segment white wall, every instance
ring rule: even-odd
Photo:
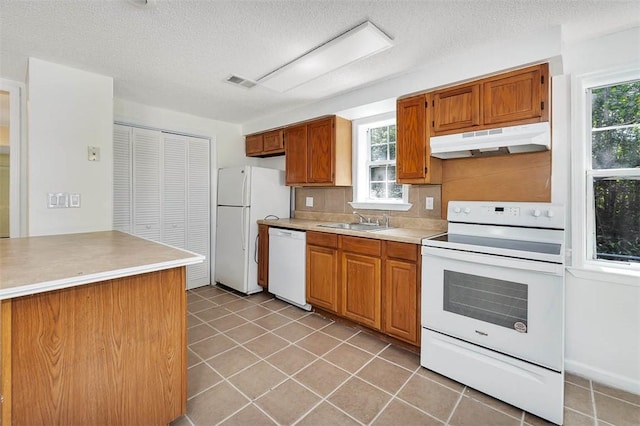
[[[565,350],[566,370],[636,393],[640,393],[640,275],[624,277],[604,274],[597,275],[584,270],[570,268],[566,278],[566,339]],[[640,27],[627,30],[563,47],[563,59],[567,76],[571,79],[590,74],[632,67],[640,70]],[[567,170],[567,177],[563,182],[565,186],[557,190],[567,193],[567,203],[571,200],[571,181]],[[554,104],[561,102],[569,104],[571,99],[554,99]],[[566,123],[568,134],[572,123]]]
[[[113,82],[112,78],[30,58],[28,68],[28,230],[29,236],[109,230],[112,226],[112,134],[113,112]],[[81,208],[47,209],[47,194],[59,192],[81,193]],[[88,162],[87,145],[100,147],[101,159],[97,162]]]
[[[114,120],[131,124],[169,130],[177,132],[199,136],[211,139],[215,161],[211,164],[221,167],[249,164],[251,160],[246,158],[244,152],[244,139],[239,125],[200,117],[184,113],[141,104],[117,98],[114,101]]]

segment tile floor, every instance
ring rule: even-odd
[[[216,285],[188,291],[188,392],[187,415],[175,421],[173,425],[351,425],[367,424],[380,425],[536,425],[549,423],[532,415],[421,367],[417,355],[384,342],[363,332],[299,309],[274,298],[269,293],[241,296]],[[567,373],[565,401],[565,425],[640,425],[640,396],[613,389]]]

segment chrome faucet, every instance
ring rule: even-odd
[[[382,216],[384,221],[384,225],[387,229],[389,226],[389,220],[390,218],[388,214],[383,214]]]
[[[353,214],[358,216],[360,219],[360,223],[364,223],[366,220],[366,223],[370,223],[371,219],[366,217],[355,211],[354,210]]]

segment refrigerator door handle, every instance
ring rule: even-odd
[[[245,206],[249,203],[247,201],[246,199],[247,179],[247,173],[244,173],[242,184],[242,205]]]
[[[245,220],[245,212],[247,208],[246,207],[242,207],[242,221],[241,232],[242,250],[245,251],[246,249],[245,241],[246,239],[246,232],[247,220]]]
[[[258,249],[260,233],[259,235],[256,235],[254,247],[254,261],[257,265],[258,263]]]

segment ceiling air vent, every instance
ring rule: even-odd
[[[227,77],[225,81],[231,84],[244,87],[245,88],[251,88],[255,86],[256,84],[255,82],[235,75],[230,75],[232,76]]]

